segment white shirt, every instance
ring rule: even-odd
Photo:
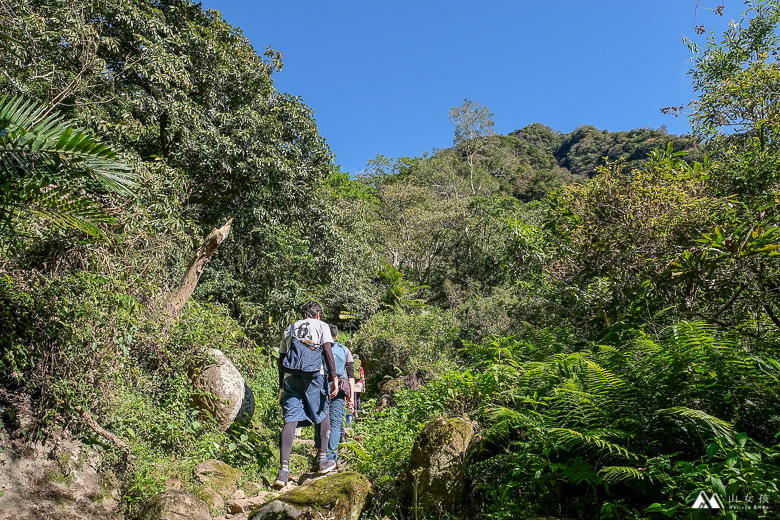
[[[299,340],[311,342],[321,348],[326,343],[333,343],[334,341],[330,332],[330,328],[328,324],[315,318],[305,318],[294,323],[294,327],[296,336]],[[279,350],[280,355],[286,354],[290,348],[291,342],[290,329],[288,326],[284,331]],[[324,375],[324,366],[321,364],[320,373]],[[285,378],[291,374],[285,374]]]

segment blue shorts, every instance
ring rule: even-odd
[[[294,421],[318,424],[329,414],[329,394],[327,380],[323,374],[316,373],[311,376],[290,375],[284,378],[281,404],[285,423]]]

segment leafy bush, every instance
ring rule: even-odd
[[[406,310],[399,308],[378,313],[365,322],[356,336],[354,352],[360,355],[365,364],[367,377],[375,384],[381,383],[383,377],[398,377],[419,369],[430,380],[456,366],[458,336],[457,322],[450,312],[427,306]]]

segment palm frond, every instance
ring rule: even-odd
[[[21,43],[11,36],[15,34],[15,30],[11,27],[7,26],[0,22],[0,50],[7,51],[16,54],[13,50],[7,43],[10,43],[18,45]]]
[[[113,150],[82,131],[76,129],[64,122],[56,112],[49,112],[45,106],[18,96],[7,96],[0,97],[0,156],[13,157],[13,169],[8,161],[0,162],[5,174],[31,173],[28,168],[30,163],[53,171],[63,163],[72,169],[82,169],[110,190],[130,195],[135,184],[135,175],[130,166],[124,163]]]
[[[54,226],[63,229],[77,229],[92,237],[106,239],[110,236],[101,227],[115,223],[113,217],[109,216],[93,201],[84,196],[74,193],[70,189],[59,186],[47,186],[43,187],[33,182],[26,182],[15,190],[12,197],[0,192],[0,212],[6,222],[18,218],[23,218],[27,214],[32,214],[51,221]]]
[[[115,152],[85,133],[70,126],[57,114],[39,103],[16,96],[0,97],[0,222],[3,234],[10,236],[16,234],[14,221],[23,222],[31,215],[50,220],[54,226],[64,229],[76,229],[96,238],[106,239],[109,235],[103,228],[115,221],[80,190],[76,179],[86,176],[101,183],[110,190],[129,195],[135,184],[135,175],[130,166],[121,161]]]

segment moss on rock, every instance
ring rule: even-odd
[[[356,472],[343,472],[312,481],[285,494],[253,511],[249,516],[249,520],[259,520],[271,518],[287,518],[291,515],[309,512],[319,512],[335,520],[357,520],[370,502],[372,495],[371,484],[365,476]]]
[[[238,482],[242,475],[241,471],[221,461],[215,459],[211,459],[197,465],[193,469],[193,473],[196,479],[201,483],[210,487],[222,496],[228,499],[238,488]]]
[[[149,499],[138,516],[139,520],[177,520],[185,518],[189,520],[211,520],[208,504],[202,500],[191,494],[183,491],[166,490]]]
[[[410,507],[417,508],[424,514],[441,511],[454,512],[461,506],[463,499],[465,457],[474,434],[473,424],[466,418],[457,417],[451,418],[439,417],[430,421],[423,429],[416,440],[412,451],[404,485],[404,494]]]

